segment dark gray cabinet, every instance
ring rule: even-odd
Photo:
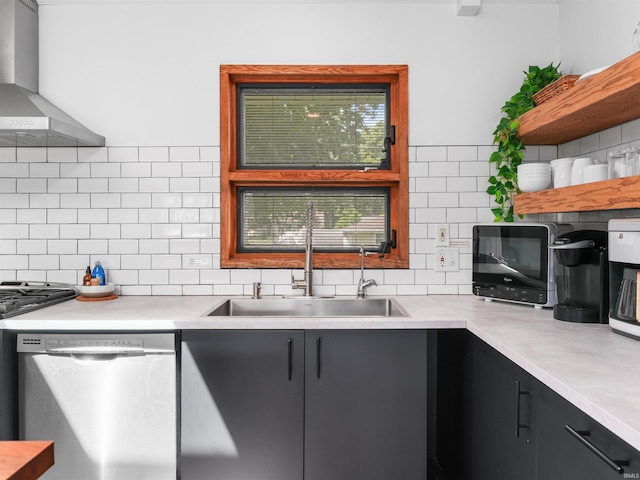
[[[534,412],[532,406],[532,377],[478,338],[472,337],[469,347],[470,351],[468,382],[468,400],[466,407],[465,478],[470,480],[535,479],[535,443]]]
[[[0,440],[18,440],[18,405],[17,394],[18,390],[17,373],[17,360],[16,339],[17,335],[14,331],[6,330],[0,330],[0,436]]]
[[[640,479],[640,453],[573,405],[545,386],[541,384],[536,389],[536,400],[538,407],[537,429],[538,445],[538,478],[546,480],[564,480],[568,478],[578,478],[582,480],[600,480],[628,478]]]
[[[303,453],[304,335],[302,331],[184,331],[182,335],[181,368],[181,471],[183,480],[301,480],[303,472]]]
[[[427,436],[427,344],[425,331],[336,331],[184,331],[182,340],[181,467],[183,480],[329,480],[426,480]]]
[[[427,337],[426,331],[307,331],[305,351],[305,480],[426,480],[427,448]]]

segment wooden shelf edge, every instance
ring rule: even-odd
[[[602,72],[576,83],[573,88],[549,100],[519,117],[518,137],[524,141],[525,145],[556,145],[589,135],[635,119],[640,117],[640,51],[611,66]]]
[[[640,208],[640,176],[627,177],[541,191],[519,194],[514,197],[514,210],[516,214],[554,213]]]

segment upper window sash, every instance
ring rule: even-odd
[[[390,84],[352,85],[321,85],[299,84],[280,85],[260,84],[238,84],[237,89],[238,108],[237,169],[389,169],[390,159],[389,136],[391,132],[389,106]]]

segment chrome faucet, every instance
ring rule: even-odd
[[[359,280],[357,294],[357,298],[366,298],[366,289],[371,286],[377,286],[376,280],[372,279],[364,280],[364,260],[365,256],[370,254],[373,252],[365,252],[364,246],[360,246],[361,266],[361,275]],[[372,253],[378,253],[377,251]]]
[[[312,223],[314,215],[314,211],[313,202],[309,201],[307,205],[307,221],[305,247],[305,257],[304,278],[300,280],[296,280],[292,274],[292,289],[304,289],[305,293],[304,294],[305,297],[311,297],[313,294],[313,245],[312,241],[313,231]]]

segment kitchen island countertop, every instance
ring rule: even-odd
[[[616,434],[635,448],[640,451],[640,417],[638,413],[640,394],[640,342],[614,333],[608,325],[571,323],[554,320],[550,309],[535,309],[529,306],[499,302],[486,302],[472,295],[438,295],[434,296],[394,296],[410,317],[314,318],[275,318],[206,317],[208,313],[228,297],[191,296],[128,296],[101,302],[81,302],[73,300],[1,321],[0,328],[22,331],[159,331],[193,329],[431,329],[465,328],[501,353]]]

